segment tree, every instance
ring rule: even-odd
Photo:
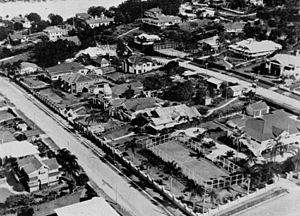
[[[237,129],[233,135],[233,144],[235,145],[236,151],[235,159],[237,160],[238,154],[240,147],[240,141],[243,137],[245,133],[242,131],[238,129],[238,131]]]
[[[58,150],[58,154],[56,156],[57,161],[61,166],[61,170],[65,173],[67,177],[73,178],[79,173],[80,169],[80,168],[77,161],[77,157],[71,153],[68,149],[64,148]]]
[[[134,138],[130,141],[125,142],[125,150],[128,151],[126,150],[131,149],[132,152],[135,156],[135,149],[138,147],[137,140],[138,142],[137,138]]]
[[[202,199],[205,193],[205,189],[204,186],[197,184],[194,180],[190,180],[190,178],[187,182],[186,187],[184,190],[185,191],[189,191],[190,193],[190,199],[191,201],[193,197],[194,198],[193,207],[193,209],[195,209],[196,199],[197,196],[200,196]]]
[[[191,81],[187,81],[182,83],[177,83],[173,84],[170,88],[165,90],[164,93],[163,97],[166,99],[173,101],[185,101],[190,100],[194,92],[194,88],[192,83]]]
[[[29,206],[24,206],[26,207],[20,207],[22,208],[18,209],[17,214],[17,216],[33,216],[34,212],[34,209],[33,208]]]
[[[135,94],[134,88],[133,90],[131,85],[129,85],[127,90],[119,96],[122,98],[125,97],[127,99],[128,99],[132,98]]]
[[[52,13],[48,15],[49,20],[50,18],[51,25],[62,25],[63,23],[63,19],[60,15],[54,14],[52,14]]]
[[[100,6],[94,7],[96,6],[93,6],[89,8],[87,12],[89,12],[87,13],[94,17],[96,16],[99,17],[105,13],[106,11],[106,9],[104,7]]]
[[[278,137],[273,138],[273,146],[271,150],[270,156],[271,160],[274,160],[275,162],[277,153],[279,150],[280,155],[283,156],[283,151],[284,153],[283,146],[283,142],[281,140],[281,136],[276,136]]]
[[[173,177],[176,176],[181,173],[181,169],[177,164],[175,161],[169,161],[167,162],[166,163],[166,164],[164,172],[169,175],[170,179],[170,191],[172,191],[172,187]]]
[[[119,40],[117,44],[116,52],[119,57],[124,57],[126,55],[127,49],[127,48],[123,41]]]
[[[0,41],[6,39],[11,32],[12,34],[13,30],[12,29],[5,27],[0,27]]]
[[[58,40],[54,42],[48,41],[50,42],[41,42],[35,45],[32,58],[36,60],[36,62],[38,62],[40,66],[45,68],[53,66],[63,61],[68,58],[74,57],[75,54],[79,49],[77,45],[74,42],[65,40]]]
[[[85,122],[86,121],[88,125],[86,126],[89,126],[91,122],[107,122],[109,119],[109,112],[107,110],[97,111],[94,109],[92,109],[89,113],[89,115],[85,118]]]
[[[292,158],[292,162],[294,163],[294,171],[297,172],[298,172],[298,169],[300,161],[300,149],[298,148],[296,148],[298,149],[293,151],[294,155]]]
[[[26,16],[29,21],[36,23],[41,21],[41,16],[38,14],[33,12],[31,13]]]
[[[234,151],[230,150],[228,150],[225,154],[226,159],[227,158],[230,158],[234,156],[235,155]]]
[[[33,25],[33,26],[32,28],[34,32],[41,32],[46,28],[49,26],[49,22],[42,20],[37,22]]]
[[[210,197],[211,204],[213,204],[214,206],[216,198],[218,197],[217,193],[215,189],[210,189],[212,190],[209,190],[207,194],[208,196],[209,197]]]
[[[14,25],[14,29],[15,31],[19,31],[23,29],[23,24],[19,22],[15,22]]]

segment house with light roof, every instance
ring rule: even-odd
[[[268,59],[266,63],[266,68],[268,68],[270,74],[277,76],[289,77],[293,77],[292,76],[298,80],[300,79],[300,55],[298,55],[298,51],[296,55],[284,54],[277,54],[274,56]]]
[[[63,29],[57,26],[50,26],[43,30],[47,35],[48,36],[50,41],[55,41],[63,37],[68,35],[68,33],[67,29]]]
[[[163,66],[160,64],[155,60],[150,57],[141,55],[133,55],[131,56],[122,62],[122,67],[123,71],[127,73],[140,74],[145,73]]]
[[[19,168],[21,172],[17,172],[17,177],[19,181],[23,178],[25,178],[30,192],[39,190],[46,187],[53,185],[58,184],[59,179],[61,176],[61,172],[59,171],[59,167],[60,167],[55,158],[42,158],[37,155],[29,155],[31,156],[24,157],[17,160]]]
[[[269,40],[257,41],[252,38],[251,38],[229,45],[229,52],[233,54],[241,57],[250,59],[253,58],[265,57],[270,55],[276,51],[278,51],[282,49],[281,45]]]
[[[144,16],[147,17],[142,19],[142,23],[148,26],[155,27],[160,29],[164,29],[170,26],[181,23],[182,22],[180,17],[176,16],[165,15],[163,14],[161,9],[159,8],[152,8],[151,10],[145,11]]]

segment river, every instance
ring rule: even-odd
[[[43,18],[41,19],[46,19],[49,14],[52,13],[61,15],[65,19],[73,16],[77,13],[86,12],[89,7],[94,6],[102,6],[108,8],[111,6],[116,6],[125,0],[47,0],[43,1],[37,0],[31,0],[26,2],[22,1],[0,3],[0,14],[4,19],[8,15],[10,19],[15,16],[28,14],[31,12],[35,12],[39,14]]]

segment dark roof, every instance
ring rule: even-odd
[[[100,64],[100,65],[110,63],[108,60],[101,56],[97,56],[97,57],[93,59],[94,62]]]
[[[112,92],[114,97],[117,97],[124,93],[129,87],[131,84],[131,88],[136,92],[134,93],[138,93],[142,91],[143,87],[142,83],[140,82],[135,82],[131,83],[126,83],[118,85],[116,85],[113,87],[112,88]]]
[[[147,97],[145,98],[138,98],[126,100],[124,103],[124,105],[128,111],[134,112],[137,111],[142,110],[148,108],[153,108],[158,106],[158,103],[162,102],[162,100],[157,98],[151,97]]]
[[[156,63],[156,61],[150,57],[141,55],[132,55],[134,56],[130,56],[128,59],[128,62],[133,64],[136,65],[142,64],[144,63],[151,62]]]
[[[85,82],[92,81],[92,80],[93,79],[88,76],[83,75],[79,73],[72,73],[74,74],[69,74],[62,76],[62,80],[66,81],[67,83],[72,84],[81,82]]]
[[[69,72],[77,72],[82,69],[84,69],[84,66],[79,63],[75,62],[65,62],[46,69],[49,73],[54,74],[64,73]]]
[[[112,66],[107,66],[109,67],[102,67],[101,69],[104,75],[105,74],[112,73],[116,71],[116,68]]]
[[[246,121],[245,128],[243,129],[247,134],[248,135],[255,139],[259,141],[263,141],[268,140],[274,138],[279,135],[284,131],[286,131],[290,133],[291,134],[298,133],[300,130],[300,121],[298,121],[292,118],[292,115],[282,110],[277,110],[271,114],[266,115],[261,118],[251,118]]]

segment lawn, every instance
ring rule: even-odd
[[[177,141],[169,141],[165,143],[157,146],[157,147],[170,157],[177,163],[183,165],[191,171],[194,171],[196,175],[200,177],[204,180],[206,180],[212,178],[216,178],[224,176],[228,176],[228,173],[221,169],[204,159],[197,159],[193,157],[190,156],[191,150]]]
[[[66,195],[55,200],[51,201],[38,205],[34,206],[34,216],[46,216],[54,214],[54,209],[77,203],[80,201],[80,197],[82,192],[82,190],[80,190],[68,195]]]
[[[50,85],[40,80],[35,76],[26,76],[28,77],[24,77],[22,78],[24,83],[30,87],[31,88],[42,88],[47,86]]]
[[[0,203],[5,203],[5,200],[11,195],[15,195],[11,192],[6,188],[1,188],[0,186]]]

